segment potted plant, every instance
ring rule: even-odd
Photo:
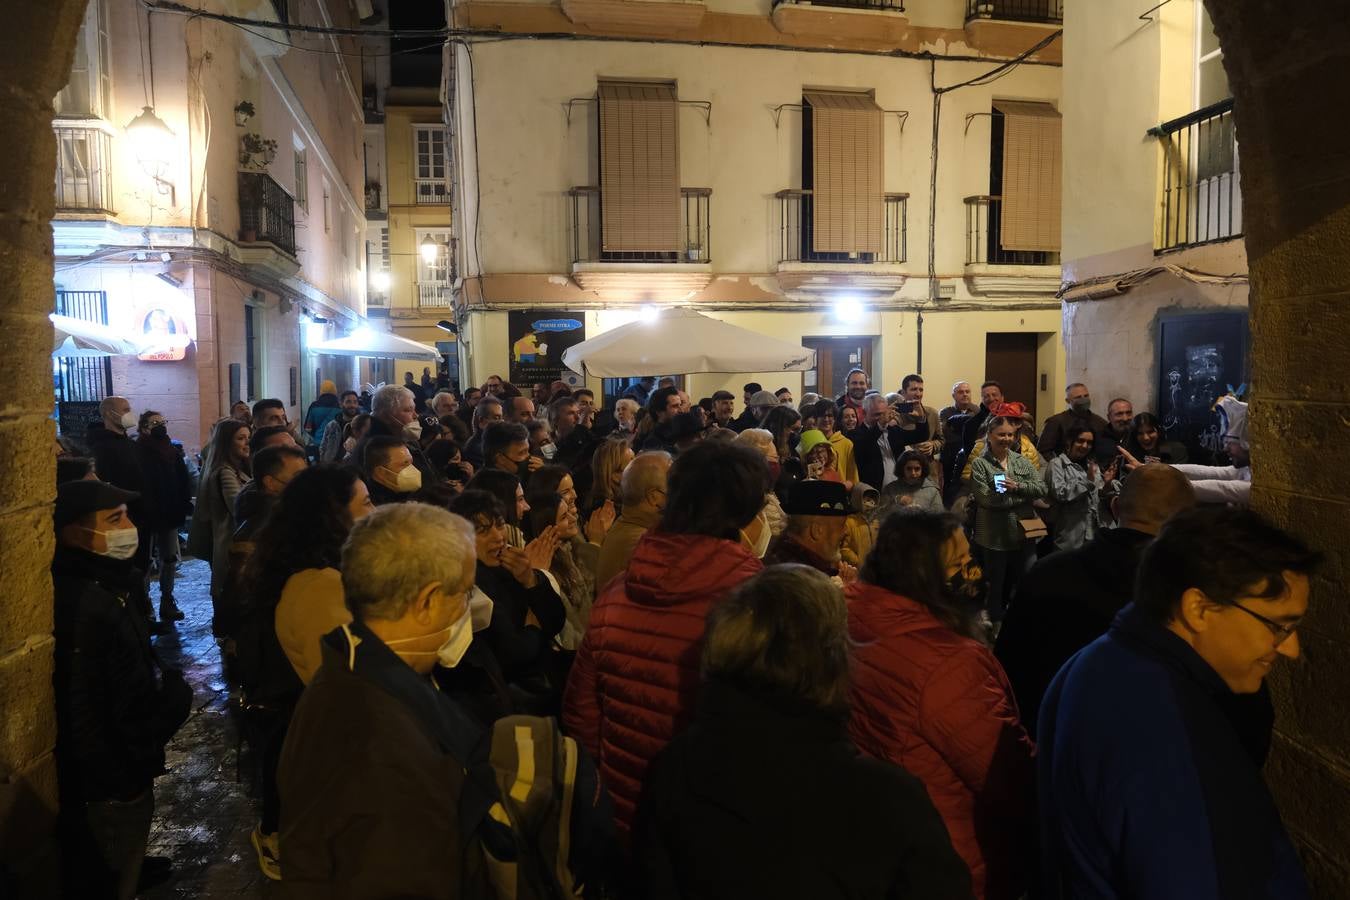
[[[262,138],[256,131],[243,134],[240,139],[239,162],[240,166],[246,170],[265,171],[270,162],[276,157],[278,141]]]
[[[245,100],[241,100],[234,108],[236,125],[240,127],[244,126],[248,120],[256,114],[255,108],[251,101]]]
[[[380,209],[380,195],[382,187],[381,183],[377,181],[368,181],[365,186],[366,198],[366,209]]]

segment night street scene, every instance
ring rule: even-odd
[[[1335,452],[1350,443],[1350,124],[1350,8],[1324,0],[47,0],[11,5],[0,43],[0,120],[13,165],[0,178],[0,383],[0,580],[0,900],[1350,900],[1350,487]]]

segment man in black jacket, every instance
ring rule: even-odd
[[[178,672],[161,671],[151,649],[146,621],[132,609],[132,597],[143,587],[141,574],[131,562],[139,542],[126,508],[138,495],[95,480],[78,480],[59,485],[54,518],[57,546],[52,565],[54,590],[55,686],[58,730],[56,756],[61,795],[61,835],[69,896],[133,898],[144,858],[153,810],[153,779],[164,772],[164,746],[185,719],[191,703],[191,690]]]
[[[184,613],[177,607],[173,593],[179,546],[179,532],[192,510],[192,489],[182,446],[170,439],[164,414],[148,409],[139,416],[138,438],[134,445],[139,455],[144,485],[143,520],[138,521],[138,539],[148,555],[152,547],[158,550],[159,560],[160,610],[161,621],[165,623],[184,619]],[[148,568],[146,586],[148,591],[149,575]]]
[[[895,480],[894,463],[904,453],[905,435],[894,423],[894,412],[881,394],[873,394],[865,397],[862,404],[862,419],[858,427],[845,435],[853,444],[855,461],[861,482],[881,491],[889,481]],[[881,443],[884,434],[886,442],[885,448]]]
[[[1078,651],[1105,633],[1118,612],[1132,599],[1136,573],[1143,550],[1172,515],[1196,505],[1195,493],[1183,475],[1165,464],[1147,465],[1130,474],[1120,495],[1112,500],[1121,527],[1101,532],[1095,540],[1076,550],[1055,553],[1038,562],[1021,582],[999,632],[994,649],[1011,682],[1023,722],[1031,736],[1036,736],[1037,717],[1045,691],[1063,664]]]
[[[579,410],[576,398],[570,396],[558,398],[545,407],[547,419],[557,451],[553,461],[566,466],[571,471],[575,488],[579,496],[588,498],[593,480],[592,458],[597,441],[590,430],[579,423]]]
[[[128,503],[129,516],[139,529],[144,529],[148,524],[143,502],[140,498],[145,489],[144,477],[140,455],[130,435],[137,428],[138,420],[127,398],[119,396],[110,396],[101,401],[99,408],[101,420],[89,426],[86,439],[99,479],[127,491],[137,494],[137,498]],[[149,568],[150,548],[148,541],[141,540],[134,558],[134,565],[143,572]],[[153,622],[154,617],[147,592],[142,591],[135,598],[135,606]]]

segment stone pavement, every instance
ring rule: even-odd
[[[249,836],[257,820],[257,805],[251,795],[247,754],[242,767],[237,765],[237,723],[222,674],[220,653],[210,631],[209,564],[185,558],[174,593],[186,616],[172,633],[155,638],[156,648],[167,664],[182,667],[195,693],[193,712],[167,749],[167,774],[156,781],[156,808],[148,853],[172,858],[174,874],[167,882],[139,895],[147,900],[182,898],[268,897],[271,884],[260,872]],[[156,580],[151,589],[157,610],[159,589]]]

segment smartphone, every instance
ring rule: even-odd
[[[1006,479],[1006,475],[1002,473],[995,473],[993,478],[995,492],[1001,494],[1008,492],[1005,483]]]

